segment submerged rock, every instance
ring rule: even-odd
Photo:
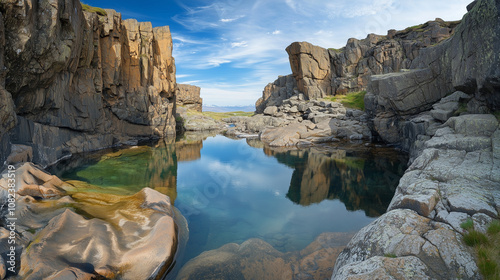
[[[177,279],[270,279],[325,279],[331,275],[331,264],[335,262],[336,257],[353,234],[347,233],[323,233],[304,249],[300,251],[284,253],[277,250],[261,239],[250,239],[239,245],[235,243],[229,243],[215,250],[204,252],[186,264],[179,273]]]

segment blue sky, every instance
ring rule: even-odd
[[[156,1],[152,0],[133,1],[129,0],[86,0],[82,2],[94,6],[114,9],[122,13],[122,19],[134,18],[140,21],[150,21],[155,26],[169,25],[173,38],[178,83],[187,83],[200,86],[205,105],[235,106],[240,105],[252,105],[262,95],[262,91],[267,84],[274,81],[279,75],[286,75],[291,73],[287,54],[285,48],[294,41],[305,41],[327,48],[331,47],[338,48],[344,46],[348,38],[365,38],[368,33],[385,34],[388,29],[402,29],[440,17],[445,20],[459,20],[466,12],[466,5],[473,0],[444,1],[440,0],[255,0],[229,0],[213,1],[191,0],[187,1],[177,0]]]

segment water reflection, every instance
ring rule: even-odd
[[[360,151],[349,151],[341,149],[310,148],[301,150],[280,151],[264,148],[265,153],[276,157],[280,163],[286,164],[294,169],[286,197],[295,203],[305,206],[320,202],[326,199],[338,199],[343,202],[348,210],[364,210],[366,215],[372,217],[377,217],[384,213],[391,200],[400,178],[404,172],[404,159],[394,151],[387,149],[367,149],[363,147]]]
[[[360,229],[386,210],[398,181],[404,170],[406,159],[393,150],[357,145],[350,147],[345,142],[335,146],[317,146],[301,150],[270,149],[258,140],[231,139],[210,133],[187,133],[170,142],[163,141],[153,144],[121,150],[109,150],[74,157],[51,168],[51,172],[66,180],[80,180],[89,186],[94,186],[98,192],[132,194],[147,186],[168,195],[187,220],[189,225],[189,239],[184,260],[179,260],[179,266],[204,251],[216,249],[230,242],[242,243],[250,238],[260,238],[282,252],[300,250],[309,244],[320,234],[326,232],[352,232]]]

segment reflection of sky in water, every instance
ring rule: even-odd
[[[175,205],[188,220],[189,228],[189,239],[182,264],[204,251],[214,249],[231,242],[241,243],[250,238],[261,238],[282,251],[293,251],[302,249],[323,232],[350,232],[359,230],[384,212],[392,197],[394,189],[404,169],[404,159],[394,159],[378,149],[373,153],[364,151],[350,152],[327,149],[303,149],[298,151],[280,152],[249,146],[245,140],[234,140],[221,136],[214,136],[203,141],[180,139],[175,143],[160,143],[154,147],[142,147],[109,152],[100,152],[90,156],[74,157],[55,166],[52,172],[62,178],[82,180],[96,186],[96,191],[102,192],[135,193],[144,187],[150,187],[170,196]]]
[[[242,242],[249,238],[257,237],[263,239],[279,249],[288,251],[302,249],[322,232],[356,231],[374,219],[366,217],[364,211],[349,212],[339,200],[327,200],[308,206],[296,205],[285,196],[289,189],[293,169],[278,162],[276,158],[265,155],[263,150],[248,146],[245,140],[234,140],[219,136],[204,141],[200,160],[178,163],[177,191],[178,195],[176,205],[187,218],[191,230],[187,254],[194,256],[206,250],[215,249],[229,242]]]

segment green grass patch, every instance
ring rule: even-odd
[[[328,48],[328,50],[331,50],[337,53],[339,53],[343,52],[344,48],[336,49],[338,48]]]
[[[345,95],[336,95],[331,97],[327,97],[326,99],[331,101],[338,102],[342,104],[347,108],[356,109],[364,111],[365,108],[364,103],[364,98],[366,94],[366,91],[361,91],[359,92],[354,92],[348,93]]]
[[[487,233],[490,235],[496,235],[500,233],[500,221],[496,220],[495,220],[488,226]]]
[[[474,246],[479,245],[486,244],[488,243],[488,239],[486,235],[478,231],[472,230],[470,231],[464,235],[464,241],[466,245],[470,246]]]
[[[107,16],[107,12],[104,9],[96,7],[93,7],[89,5],[85,4],[81,3],[83,10],[88,12],[95,13],[101,16]]]
[[[235,111],[233,112],[209,112],[211,111],[200,112],[189,110],[188,111],[188,115],[200,115],[212,118],[219,121],[225,118],[228,118],[238,116],[243,116],[250,117],[254,115],[254,112]]]
[[[483,276],[485,280],[500,280],[500,224],[500,220],[495,220],[489,224],[486,235],[471,229],[468,225],[462,228],[469,230],[464,236],[464,243],[474,248],[477,256],[477,264],[480,272]]]
[[[473,228],[473,220],[469,218],[466,222],[461,223],[460,226],[463,229],[468,230],[472,230]]]
[[[387,253],[389,254],[385,254],[384,257],[391,258],[397,258],[397,256],[396,255],[392,253]]]
[[[415,32],[420,32],[424,31],[424,30],[426,23],[422,24],[416,25],[409,27],[408,26],[405,30],[406,32],[417,31]]]

